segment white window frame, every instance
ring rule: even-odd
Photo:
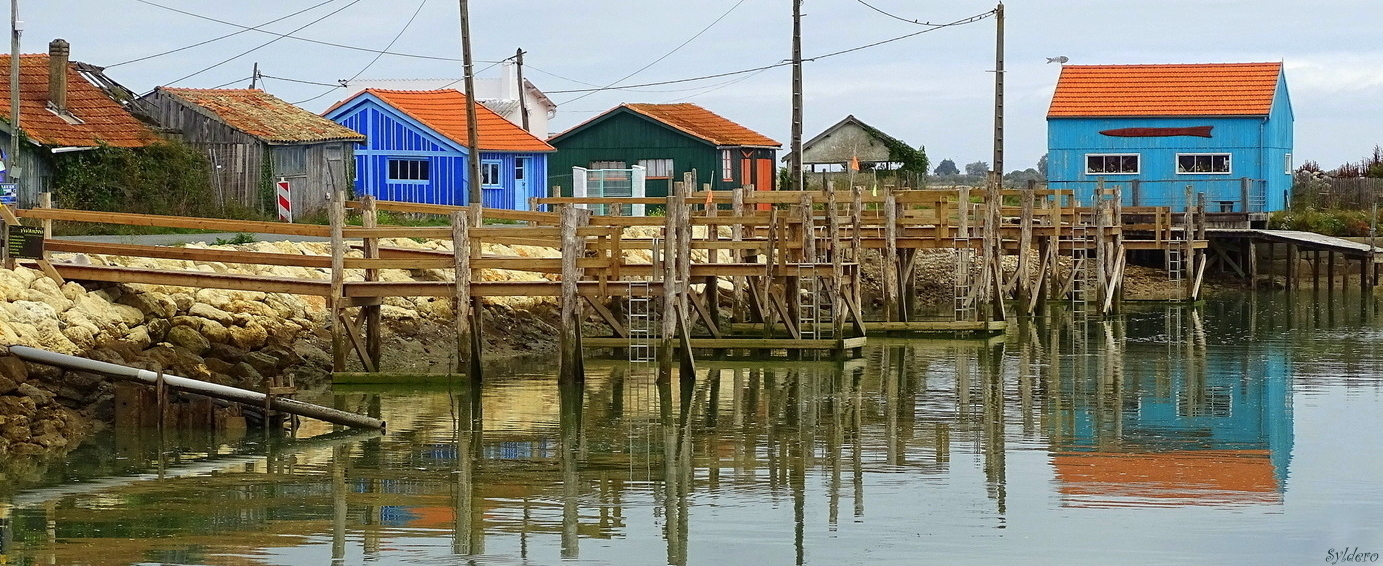
[[[672,177],[675,171],[674,160],[670,158],[663,158],[661,159],[643,159],[638,161],[638,166],[645,168],[646,172],[646,178],[651,179],[667,179]]]
[[[1284,154],[1284,162],[1285,174],[1290,175],[1294,175],[1294,168],[1293,155],[1290,151]]]
[[[722,164],[722,181],[731,182],[734,180],[733,162],[733,154],[731,149],[722,149],[721,158]]]
[[[386,180],[391,183],[417,183],[424,184],[430,182],[430,160],[426,158],[398,157],[397,158],[391,157],[386,162]]]
[[[1094,176],[1113,175],[1137,175],[1141,173],[1141,154],[1135,153],[1090,153],[1085,155],[1085,174]],[[1103,158],[1112,157],[1132,157],[1136,159],[1136,166],[1135,171],[1129,172],[1095,172],[1091,170],[1089,160],[1093,157],[1099,157]]]
[[[498,187],[502,186],[502,180],[501,176],[502,162],[498,160],[483,160],[481,164],[481,187]]]
[[[1216,152],[1212,153],[1176,153],[1175,172],[1178,175],[1233,175],[1233,158],[1232,153],[1224,152]],[[1217,156],[1225,156],[1227,166],[1225,171],[1183,171],[1181,165],[1181,159],[1184,157],[1205,157],[1212,158],[1212,167],[1213,165],[1213,158]]]

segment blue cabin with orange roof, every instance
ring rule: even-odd
[[[1090,203],[1098,183],[1120,186],[1124,206],[1166,206],[1184,211],[1190,193],[1192,204],[1204,193],[1208,213],[1247,215],[1249,221],[1266,221],[1266,213],[1286,208],[1293,177],[1293,114],[1281,63],[1234,63],[1226,64],[1112,65],[1070,65],[1063,67],[1048,113],[1048,180],[1050,188],[1073,190],[1082,203]]]
[[[357,193],[383,200],[466,206],[470,202],[469,155],[465,95],[453,89],[414,91],[366,89],[330,108],[324,116],[366,136],[365,148],[355,150],[355,187]],[[528,210],[530,198],[547,196],[547,156],[554,148],[480,104],[475,105],[480,150],[482,203],[487,208]]]

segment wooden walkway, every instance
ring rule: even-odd
[[[690,174],[668,198],[546,198],[532,204],[554,211],[516,211],[362,200],[347,202],[341,193],[331,203],[330,225],[303,225],[37,208],[17,211],[19,217],[41,223],[48,238],[40,265],[53,278],[301,294],[327,297],[330,309],[335,370],[344,371],[353,355],[367,371],[380,371],[380,306],[384,297],[450,297],[455,307],[458,371],[479,375],[480,301],[488,297],[555,297],[561,306],[562,375],[579,379],[585,348],[607,348],[633,361],[655,364],[665,376],[679,360],[684,373],[694,365],[694,351],[780,353],[797,356],[818,352],[837,358],[858,355],[868,333],[935,333],[990,334],[1004,330],[1010,307],[1031,314],[1049,301],[1100,314],[1117,306],[1127,253],[1151,249],[1179,257],[1174,273],[1185,280],[1188,298],[1199,294],[1206,245],[1203,209],[1176,215],[1160,207],[1122,207],[1119,187],[1098,190],[1097,201],[1082,207],[1068,192],[1035,188],[883,191],[868,195],[860,188],[819,192],[698,191]],[[327,237],[330,256],[51,240],[51,223],[60,221]],[[323,278],[314,279],[88,265],[48,261],[53,252],[317,269]],[[955,253],[954,282],[941,300],[952,307],[943,321],[918,317],[922,257],[936,249]],[[447,226],[381,226],[376,220],[378,211],[446,217]],[[453,277],[444,281],[382,281],[379,269],[447,270]],[[536,246],[557,250],[556,257],[518,257],[487,254],[485,244]],[[420,238],[449,241],[456,252],[382,247],[385,238]],[[530,273],[531,281],[483,281],[479,271],[495,269]],[[863,264],[878,264],[881,290],[867,302]],[[618,214],[635,203],[661,207],[663,216],[633,217]],[[583,336],[587,311],[610,328],[608,336]],[[482,218],[509,224],[483,224]]]

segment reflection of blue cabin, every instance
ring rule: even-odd
[[[1053,189],[1073,189],[1082,202],[1089,203],[1098,180],[1121,186],[1125,206],[1169,206],[1177,210],[1184,209],[1188,184],[1195,193],[1204,193],[1210,213],[1250,213],[1250,220],[1264,219],[1261,213],[1284,209],[1292,181],[1293,115],[1281,63],[1137,65],[1064,66],[1048,114],[1048,180]]]
[[[469,203],[468,161],[469,157],[465,96],[456,90],[410,91],[367,89],[327,110],[326,117],[367,136],[366,148],[356,151],[356,191],[385,200],[455,205]],[[554,150],[548,144],[481,105],[476,106],[481,153],[482,199],[484,207],[527,210],[530,197],[546,197],[547,173],[547,154]]]

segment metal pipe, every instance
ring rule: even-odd
[[[74,370],[103,374],[113,377],[140,381],[155,385],[160,377],[156,372],[72,356],[24,346],[9,346],[9,353],[27,361]],[[348,412],[281,397],[272,397],[269,406],[275,410],[347,426],[381,430],[385,429],[385,421]],[[164,373],[162,377],[165,384],[173,389],[259,407],[265,406],[267,394]]]

